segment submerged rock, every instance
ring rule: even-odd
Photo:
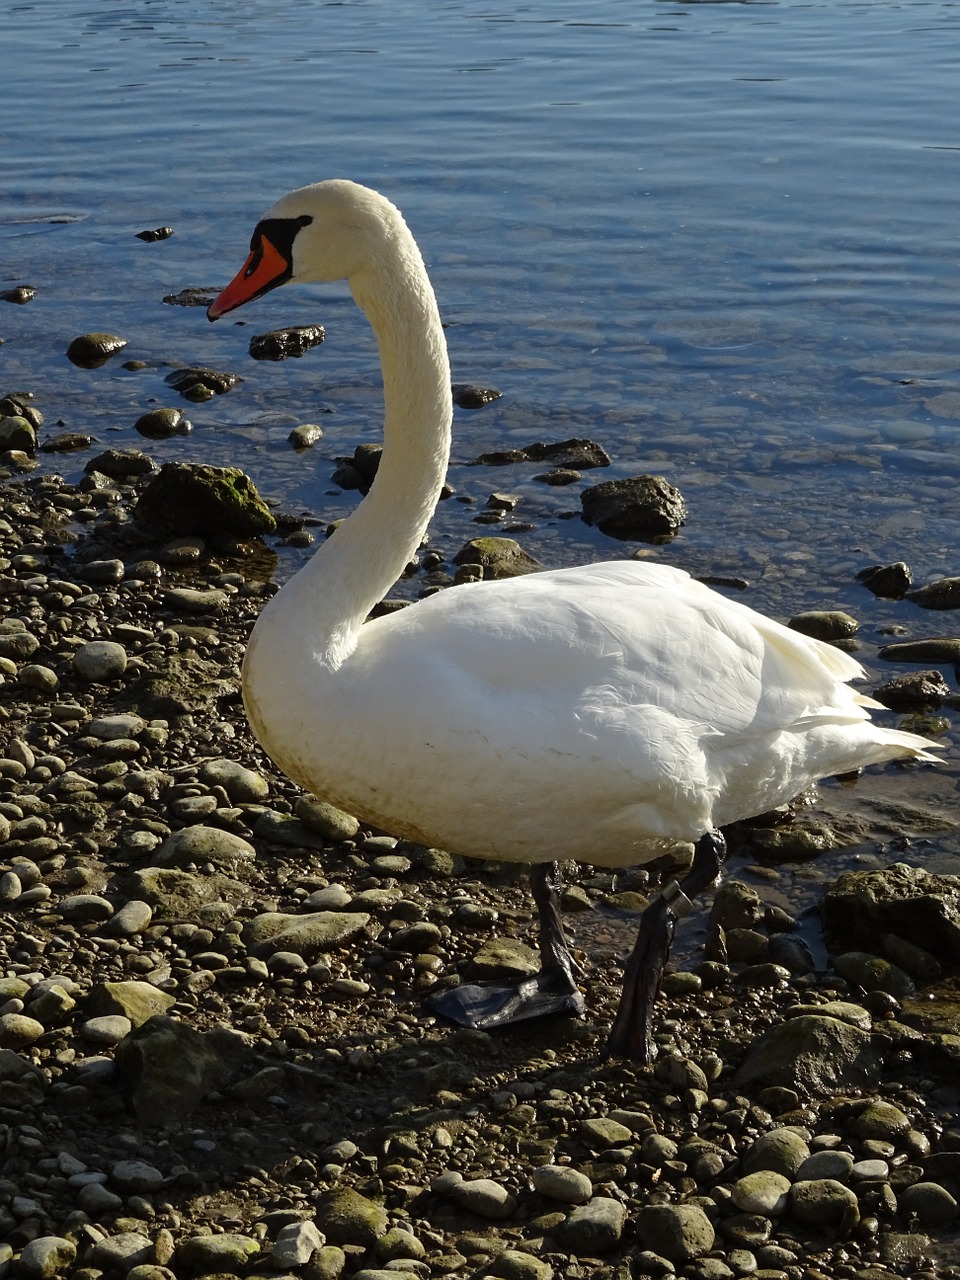
[[[587,525],[595,525],[606,535],[623,540],[653,540],[672,536],[685,521],[686,507],[681,492],[660,476],[646,475],[609,481],[584,490],[581,494],[582,518]]]

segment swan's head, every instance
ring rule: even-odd
[[[252,235],[249,256],[234,279],[208,308],[207,317],[212,321],[284,283],[320,283],[352,277],[378,257],[396,226],[404,225],[398,210],[380,194],[347,180],[330,180],[295,190],[282,197],[258,223]]]

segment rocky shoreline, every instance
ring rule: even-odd
[[[615,919],[635,913],[657,882],[646,872],[617,879],[584,869],[563,897],[575,933],[592,937],[583,982],[589,1015],[487,1036],[441,1026],[421,1008],[422,994],[461,973],[520,972],[532,962],[529,897],[515,869],[466,864],[453,853],[403,844],[297,792],[262,756],[245,725],[237,681],[244,640],[271,585],[269,568],[198,535],[151,541],[129,521],[136,479],[70,486],[54,475],[8,476],[0,498],[0,1104],[0,1277],[303,1277],[307,1280],[498,1276],[502,1280],[687,1275],[700,1280],[870,1280],[959,1276],[960,1040],[955,1023],[931,1024],[909,996],[930,958],[949,969],[952,944],[902,939],[901,950],[817,972],[788,914],[733,878],[716,898],[704,954],[666,980],[659,1021],[660,1056],[653,1072],[599,1057],[620,982]]]

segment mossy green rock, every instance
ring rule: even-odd
[[[251,481],[240,469],[188,463],[169,463],[164,465],[143,491],[134,510],[136,522],[154,532],[173,535],[197,534],[203,536],[227,535],[243,538],[274,532],[277,524]]]
[[[468,541],[453,558],[456,565],[478,565],[482,567],[484,579],[500,579],[523,575],[542,568],[541,563],[531,556],[513,539],[502,537],[483,537]]]
[[[323,1198],[318,1207],[316,1218],[317,1223],[327,1240],[339,1244],[371,1246],[386,1233],[389,1223],[389,1217],[383,1207],[348,1187],[333,1192]]]

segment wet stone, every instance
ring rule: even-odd
[[[948,610],[960,608],[960,577],[946,577],[910,591],[907,597],[911,602],[927,609]]]
[[[834,957],[833,966],[840,975],[866,991],[880,990],[897,997],[908,996],[915,986],[909,976],[900,968],[884,958],[864,952],[850,951]]]
[[[942,1227],[953,1223],[957,1216],[958,1204],[954,1196],[945,1188],[934,1182],[916,1182],[899,1193],[902,1212],[916,1218],[919,1223],[928,1228]]]
[[[143,436],[149,439],[166,439],[176,434],[187,434],[191,425],[181,410],[176,408],[158,408],[142,414],[134,424],[134,429]]]
[[[857,577],[876,597],[898,599],[903,597],[912,584],[912,574],[908,565],[902,561],[882,566],[871,566],[858,572]]]
[[[255,360],[281,361],[290,357],[301,357],[310,349],[322,343],[325,335],[323,326],[318,325],[307,325],[282,328],[252,337],[249,344],[249,355]]]
[[[827,642],[832,642],[853,637],[859,628],[859,622],[849,614],[838,610],[807,611],[792,617],[788,624],[791,628],[811,637]]]
[[[646,475],[608,481],[581,491],[582,517],[585,523],[596,526],[606,535],[623,540],[648,540],[672,536],[686,519],[686,506],[682,494],[662,477]]]
[[[201,366],[196,366],[175,370],[167,375],[165,381],[187,399],[196,402],[201,402],[228,391],[244,379],[238,375]]]
[[[111,357],[127,345],[127,340],[111,334],[95,332],[81,335],[71,341],[66,352],[68,359],[74,364],[80,367],[92,369],[100,367]]]
[[[935,709],[951,696],[952,690],[939,670],[930,669],[898,676],[873,691],[873,696],[890,709],[903,712]]]

